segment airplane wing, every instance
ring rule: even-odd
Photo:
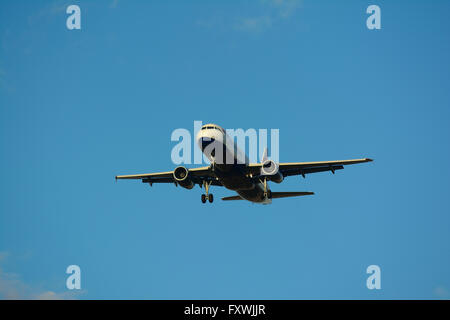
[[[344,165],[348,165],[374,161],[368,158],[364,158],[362,159],[341,160],[333,161],[305,162],[287,163],[279,163],[279,170],[283,175],[284,177],[288,176],[297,175],[302,175],[303,177],[307,174],[319,172],[330,171],[334,173],[336,169],[337,170],[344,169]],[[261,168],[262,164],[250,164],[248,168],[251,173],[256,175],[260,173]]]
[[[115,177],[116,180],[121,179],[141,179],[143,183],[148,183],[151,185],[154,183],[172,183],[176,184],[176,180],[175,180],[173,175],[173,171],[168,171],[164,172],[127,175],[119,175]],[[201,185],[203,181],[207,182],[211,182],[211,185],[222,186],[222,185],[215,177],[212,173],[209,165],[204,167],[194,168],[188,169],[190,178],[194,183]]]

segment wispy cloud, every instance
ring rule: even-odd
[[[64,0],[66,1],[55,1],[44,6],[39,10],[38,10],[28,17],[28,22],[30,26],[40,22],[43,20],[47,19],[52,16],[61,15],[59,14],[64,14],[67,7],[71,4],[69,0]]]
[[[254,17],[240,18],[234,25],[234,29],[242,31],[251,32],[261,32],[271,27],[272,25],[272,21],[271,17],[267,16],[260,16],[258,17]]]
[[[278,18],[285,19],[290,17],[300,8],[301,4],[301,0],[265,0],[265,2],[272,6],[277,12],[276,14]]]
[[[1,267],[10,255],[6,252],[0,252],[0,299],[16,300],[20,299],[29,300],[71,300],[76,299],[79,295],[85,293],[79,291],[53,292],[55,291],[44,290],[34,287],[25,283],[17,273],[5,272],[2,267]]]
[[[110,5],[109,7],[113,9],[115,9],[118,5],[119,0],[113,0]]]
[[[256,32],[258,33],[266,30],[270,28],[279,21],[288,19],[295,14],[297,10],[301,5],[301,0],[262,0],[261,4],[266,7],[267,11],[265,14],[256,16],[240,17],[234,24],[234,29],[236,30],[250,32]]]
[[[450,295],[449,291],[446,287],[442,286],[439,286],[434,289],[434,295],[439,298],[442,299],[450,299]]]

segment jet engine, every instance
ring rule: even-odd
[[[193,181],[189,178],[189,170],[183,166],[179,166],[174,170],[173,175],[174,178],[177,183],[184,188],[189,189],[193,189],[194,185]]]
[[[276,163],[272,160],[267,160],[262,163],[261,170],[261,175],[266,176],[268,180],[278,183],[282,182],[284,178],[281,172],[279,172],[279,167],[277,163]]]

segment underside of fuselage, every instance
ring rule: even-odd
[[[236,192],[244,199],[252,202],[263,203],[269,203],[271,200],[264,196],[264,187],[262,183],[246,175],[244,169],[246,164],[215,164],[214,169],[214,173],[223,186],[228,189]]]

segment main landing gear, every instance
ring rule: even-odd
[[[265,176],[263,181],[262,181],[264,188],[264,198],[269,199],[273,198],[272,197],[272,193],[270,189],[268,189],[267,179]]]
[[[212,182],[211,181],[209,182],[204,181],[203,184],[205,188],[205,193],[207,194],[203,194],[202,193],[201,198],[202,203],[206,203],[207,199],[210,203],[212,203],[214,199],[212,194],[209,193],[209,188]]]

